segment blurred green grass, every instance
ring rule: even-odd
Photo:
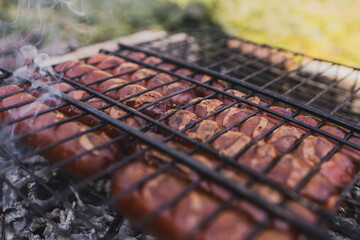
[[[238,0],[140,0],[119,0],[115,1],[105,0],[74,0],[72,8],[83,11],[87,15],[83,16],[75,15],[65,5],[60,3],[50,10],[48,5],[39,10],[34,6],[23,6],[19,12],[17,1],[7,0],[0,0],[0,19],[8,23],[2,26],[2,32],[8,34],[29,31],[35,29],[47,33],[46,42],[51,42],[58,39],[68,40],[73,38],[82,45],[103,41],[145,29],[164,29],[170,31],[192,26],[216,26],[231,34],[254,41],[305,53],[311,56],[322,58],[354,66],[359,66],[360,60],[360,13],[360,0],[256,0],[252,1]]]

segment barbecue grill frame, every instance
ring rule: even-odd
[[[341,145],[347,145],[355,149],[360,149],[358,145],[345,141],[354,132],[359,132],[360,127],[340,118],[299,103],[295,101],[255,86],[201,67],[192,65],[182,61],[173,59],[145,50],[120,44],[120,50],[113,52],[102,50],[104,54],[118,56],[130,61],[161,72],[169,74],[177,78],[193,83],[197,86],[201,86],[221,94],[226,95],[236,100],[236,103],[243,102],[258,109],[253,115],[260,111],[268,112],[279,117],[284,120],[260,138],[252,141],[244,151],[257,141],[266,136],[276,128],[288,122],[292,122],[309,129],[308,133],[296,142],[295,147],[289,149],[278,158],[293,150],[304,138],[314,132],[319,133],[340,143],[320,162],[323,163],[331,157]],[[158,174],[169,168],[174,164],[180,162],[190,167],[210,179],[220,184],[236,195],[249,199],[272,215],[283,219],[312,235],[322,238],[327,238],[326,234],[316,226],[309,224],[302,219],[298,219],[298,216],[281,207],[271,204],[250,191],[247,186],[243,187],[238,186],[217,173],[216,171],[208,169],[195,162],[187,155],[181,154],[162,143],[160,144],[144,134],[109,116],[99,111],[99,109],[94,109],[81,102],[69,97],[65,93],[57,92],[62,100],[84,111],[84,113],[67,119],[64,122],[77,118],[86,114],[91,114],[104,121],[105,123],[92,127],[87,131],[93,131],[105,125],[102,124],[110,124],[123,130],[126,134],[112,140],[109,144],[131,135],[141,140],[154,148],[160,149],[172,157],[174,162],[156,172]],[[281,192],[285,199],[292,199],[316,211],[327,220],[333,215],[317,206],[312,202],[299,195],[295,191],[287,189],[277,184],[270,182],[263,175],[234,162],[232,158],[226,158],[216,153],[210,148],[189,138],[185,135],[171,129],[165,125],[120,103],[125,99],[118,102],[104,95],[104,93],[99,93],[86,86],[75,81],[56,74],[57,78],[76,87],[73,89],[81,89],[91,94],[88,98],[98,97],[108,102],[110,106],[117,106],[129,113],[119,119],[132,115],[140,117],[155,125],[165,129],[171,133],[171,138],[166,138],[166,142],[175,136],[180,137],[192,143],[196,146],[208,150],[224,161],[223,165],[230,165],[250,175],[253,179],[250,184],[254,181],[259,181]],[[122,55],[121,51],[125,49],[145,53],[149,56],[156,56],[179,67],[185,67],[198,73],[200,72],[226,81],[250,90],[250,94],[243,98],[239,98],[220,90],[179,75]],[[294,119],[292,119],[300,112],[310,113],[325,122],[336,124],[350,130],[345,139],[341,139],[325,132],[316,127],[312,127]],[[130,162],[136,156],[131,156],[126,158],[118,164],[113,165],[104,171],[80,182],[76,187],[81,188],[88,182],[104,176],[109,172]],[[290,118],[267,108],[277,102],[283,103],[297,110]],[[264,107],[251,102],[245,99],[257,93],[274,100]],[[348,191],[359,177],[359,172],[354,180],[338,199],[338,205],[342,201]],[[47,172],[62,166],[76,158],[72,157],[50,168]],[[266,221],[257,226],[252,234],[256,234],[266,226]],[[52,88],[43,84],[38,85],[46,92],[54,92]],[[227,208],[234,196],[222,205],[220,209]],[[6,73],[2,78],[6,78],[13,73],[5,69],[0,69]],[[311,177],[306,177],[299,186],[304,185]],[[309,173],[315,174],[321,165],[319,165]],[[41,150],[38,150],[23,158],[37,154]],[[231,106],[229,105],[215,112],[217,113]],[[31,82],[31,79],[22,78],[22,81]],[[53,107],[50,111],[57,109],[65,105]],[[157,214],[162,208],[158,208],[153,214]],[[193,190],[196,183],[186,191]],[[91,149],[81,154],[85,154],[95,149]],[[211,116],[198,120],[201,121]],[[238,122],[243,122],[250,117]],[[6,110],[1,108],[0,112]]]

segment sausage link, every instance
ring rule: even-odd
[[[76,66],[68,69],[64,74],[64,76],[68,78],[72,78],[79,77],[83,75],[91,72],[97,70],[97,68],[91,65],[84,64],[80,64]]]
[[[242,218],[246,218],[250,217],[253,221],[259,222],[265,219],[266,213],[262,210],[245,200],[238,199],[230,206],[238,211],[246,213],[247,216],[242,215]],[[137,162],[154,167],[159,167],[163,164],[172,160],[167,155],[158,150],[152,149],[137,159]],[[205,181],[200,184],[198,189],[204,191],[209,194],[209,198],[214,197],[223,201],[229,198],[231,194],[220,186],[210,181]],[[214,145],[222,146],[225,148],[223,149],[240,147],[246,143],[242,143],[246,138],[250,141],[248,137],[241,133],[229,131],[229,132],[225,134],[229,141],[224,138]],[[170,169],[167,173],[184,181],[194,182],[200,178],[200,175],[188,168],[181,165],[176,165],[175,169]],[[245,174],[237,171],[229,167],[225,167],[219,172],[227,178],[243,186],[250,178]],[[211,169],[215,168],[221,161],[201,151],[198,151],[191,157],[196,161]],[[279,193],[261,184],[257,183],[252,186],[253,191],[265,197],[272,196],[271,201],[274,202],[279,203],[281,199]],[[172,141],[165,143],[170,147],[182,152],[186,152],[190,150],[184,145]],[[137,152],[145,149],[147,145],[138,143],[140,144],[136,144],[133,152]],[[148,133],[152,138],[161,141],[162,137],[153,133]],[[314,219],[313,213],[307,211],[307,217]],[[291,206],[288,208],[292,211],[295,207]],[[228,152],[222,154],[231,153],[229,149]],[[141,200],[146,202],[146,198]],[[175,182],[170,183],[175,185]],[[292,234],[289,231],[288,234]],[[233,146],[235,141],[235,146]]]
[[[145,230],[162,239],[176,239],[182,236],[191,230],[198,224],[207,217],[219,206],[220,202],[210,197],[205,193],[198,190],[193,190],[173,205],[158,214],[145,226]],[[151,212],[165,202],[173,197],[186,187],[186,182],[169,174],[165,173],[157,176],[144,184],[141,188],[134,190],[117,200],[116,205],[119,210],[128,218],[133,221],[138,220]],[[224,211],[207,227],[195,238],[198,239],[214,239],[214,236],[219,239],[226,235],[226,239],[240,239],[246,236],[255,223],[244,213],[232,211],[229,209]],[[146,166],[142,161],[138,161],[116,171],[112,174],[111,189],[111,194],[115,196],[155,171],[154,167]]]
[[[161,94],[155,91],[149,91],[133,98],[129,99],[123,103],[129,106],[136,109],[153,102],[163,98]],[[104,93],[109,97],[115,100],[120,100],[124,98],[141,92],[146,91],[146,88],[136,84],[132,84]],[[126,83],[126,80],[120,79],[110,79],[100,83],[88,86],[92,89],[98,91],[103,91],[112,89],[122,85]],[[167,100],[163,100],[143,110],[144,113],[149,115],[153,117],[158,117],[162,115],[168,108],[168,104]],[[79,78],[80,83],[85,84],[91,83],[102,79],[105,77],[109,77],[107,73],[97,70],[85,75],[80,79]]]
[[[64,61],[66,62],[61,63],[54,67],[54,70],[57,72],[63,72],[71,68],[77,67],[78,66],[82,64],[83,64],[83,62],[78,60],[67,60],[69,61]]]
[[[135,72],[130,73],[127,72],[129,72],[134,71],[140,68],[140,65],[130,62],[126,62],[115,68],[112,72],[113,75],[118,75],[122,74],[124,75],[121,75],[121,78],[128,81],[132,81],[132,76],[134,73]],[[125,74],[126,73],[127,73],[129,74]]]
[[[216,79],[212,79],[210,76],[203,74],[196,74],[193,78],[194,80],[204,84],[208,85],[217,89],[221,90],[227,87],[229,85],[224,81]],[[204,87],[197,87],[195,90],[196,93],[200,96],[207,96],[214,93],[215,92],[211,90]]]
[[[112,73],[114,68],[115,67],[120,65],[126,62],[126,60],[125,59],[114,56],[108,56],[108,57],[101,60],[96,66],[97,68],[109,73]]]
[[[101,120],[90,114],[86,115],[76,119],[78,121],[88,126],[95,126],[101,124]],[[137,129],[145,125],[145,121],[142,119],[135,116],[130,116],[121,120],[126,123],[131,127],[136,128]],[[123,131],[118,128],[108,124],[98,130],[103,131],[109,136],[114,138],[122,135]],[[116,106],[111,106],[101,111],[107,114],[114,118],[119,118],[127,113]],[[108,105],[108,103],[100,98],[93,97],[83,102],[87,105],[97,109]],[[68,116],[75,116],[83,113],[83,111],[79,109],[72,105],[69,105],[57,110]],[[81,90],[75,90],[67,93],[66,94],[74,99],[79,100],[89,96],[88,92]],[[51,107],[57,106],[63,103],[59,98],[51,97],[53,98],[45,98],[43,103]],[[49,86],[57,90],[61,91],[65,91],[73,88],[72,86],[66,83],[57,83]],[[39,91],[34,91],[30,93],[36,97],[39,97],[45,94]]]
[[[78,178],[83,178],[88,177],[100,171],[105,168],[112,162],[121,159],[122,155],[117,149],[116,146],[112,144],[90,152],[82,156],[67,164],[62,168]],[[103,133],[91,132],[81,135],[80,137],[74,138],[42,152],[40,154],[52,162],[57,163],[88,150],[90,150],[99,145],[104,144],[111,140]],[[75,121],[69,121],[56,126],[47,128],[38,132],[22,138],[21,141],[31,148],[36,149],[41,148],[88,129],[87,126]],[[52,111],[23,120],[6,127],[7,131],[20,135],[28,132],[32,130],[41,128],[67,118],[63,114],[58,111]],[[36,101],[20,107],[12,108],[1,113],[0,118],[2,123],[18,119],[29,114],[34,114],[40,111],[50,108],[39,102]],[[27,93],[20,93],[1,100],[0,107],[4,108],[35,99],[36,98]],[[8,85],[0,88],[9,88]]]
[[[93,56],[91,56],[91,57],[87,59],[86,63],[91,65],[100,63],[103,60],[109,57],[108,55],[100,53],[101,54],[97,54]]]

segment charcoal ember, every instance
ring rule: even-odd
[[[139,232],[133,228],[127,220],[116,222],[116,219],[122,218],[110,205],[102,199],[109,197],[110,180],[106,178],[93,182],[84,187],[76,190],[73,186],[78,182],[59,169],[46,174],[50,163],[39,155],[21,160],[25,168],[22,168],[8,156],[6,152],[2,150],[0,155],[4,160],[1,164],[0,172],[19,192],[16,191],[6,183],[2,181],[0,191],[1,204],[0,219],[0,230],[2,234],[2,239],[6,240],[29,239],[33,240],[44,239],[102,239],[106,236],[111,236],[111,239],[138,239]],[[27,149],[12,146],[10,151],[16,151],[13,155],[19,157],[26,153]],[[41,183],[35,179],[29,176],[29,170],[38,176],[43,176]],[[62,199],[59,198],[65,190],[71,190],[70,194]],[[153,239],[153,238],[141,233],[142,239]],[[24,199],[19,195],[20,193],[27,199]],[[43,214],[35,210],[41,210]]]
[[[26,216],[28,213],[27,207],[26,207],[22,204],[18,202],[14,206],[4,209],[3,210],[2,218],[4,227],[3,232],[5,236],[6,239],[17,239],[17,236],[21,235],[21,233],[26,229],[28,222],[28,218],[27,220]]]
[[[141,234],[137,236],[136,239],[141,240],[157,240],[155,238],[149,235],[145,234]]]
[[[333,225],[337,226],[336,231],[330,231],[330,239],[338,240],[359,239],[353,236],[355,235],[360,236],[360,203],[359,205],[360,199],[360,179],[351,190],[347,198],[348,198],[341,206],[338,210],[336,215],[333,220]],[[349,238],[345,237],[348,236]]]
[[[351,193],[351,198],[358,202],[360,202],[360,186],[354,186],[354,187]]]
[[[111,237],[111,239],[126,239],[130,240],[131,239],[135,240],[138,238],[134,237],[137,235],[137,231],[136,231],[128,220],[124,219],[122,219],[121,224],[118,225],[116,231],[112,236],[108,236],[109,238]]]

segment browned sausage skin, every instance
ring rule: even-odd
[[[86,63],[91,65],[100,63],[103,60],[109,57],[108,55],[100,53],[101,54],[97,54],[87,59]]]
[[[230,97],[225,95],[226,94],[219,94],[217,95],[217,99],[218,99],[224,103],[226,105],[228,105],[232,103],[236,102],[236,99]],[[243,98],[247,95],[246,94],[240,91],[233,89],[229,89],[224,92],[226,92],[235,96],[239,98]],[[240,107],[241,105],[242,104],[237,104],[233,106],[236,107]]]
[[[65,170],[77,177],[82,178],[88,177],[107,167],[112,162],[121,159],[121,154],[114,145],[109,145],[92,151],[63,166]],[[104,144],[110,140],[104,133],[90,132],[74,138],[42,152],[41,155],[55,163],[61,162],[66,159],[74,156],[85,151],[90,150],[97,146]],[[88,127],[76,121],[69,121],[56,126],[47,128],[31,135],[20,139],[29,147],[35,149],[43,147],[81,132],[88,129]],[[52,111],[23,120],[6,127],[9,131],[10,129],[16,134],[23,134],[32,130],[41,128],[58,121],[67,118],[63,114],[57,111]],[[0,119],[3,123],[20,118],[26,115],[35,113],[39,111],[48,109],[48,107],[40,102],[34,102],[20,107],[12,108],[0,114]],[[22,93],[0,100],[0,107],[2,108],[35,99],[36,98],[27,93]],[[1,88],[9,88],[6,86]]]
[[[188,110],[195,113],[198,118],[203,118],[209,115],[225,106],[220,100],[214,99],[205,99],[194,105],[189,106],[187,109]],[[200,100],[202,98],[195,98],[190,101],[189,104],[196,101]]]
[[[91,65],[89,65],[81,63],[81,64],[78,65],[72,68],[69,68],[64,74],[65,77],[70,78],[81,77],[81,76],[91,72],[97,70],[97,68]]]
[[[146,92],[147,88],[137,84],[124,85],[127,83],[126,80],[120,79],[109,79],[98,84],[90,85],[91,88],[97,91],[106,91],[111,89],[115,89],[104,94],[113,99],[118,100],[131,97],[131,96],[139,93],[144,92],[144,93],[129,99],[125,100],[123,103],[133,108],[137,109],[154,102],[163,98],[163,95],[156,91],[150,91]],[[149,116],[157,118],[167,111],[169,105],[168,100],[164,99],[143,110],[144,113],[149,115]],[[97,81],[103,78],[106,73],[102,74],[101,75],[102,71],[94,71],[82,77],[80,80],[81,83],[87,83]]]
[[[144,60],[144,63],[152,65],[159,65],[157,64],[162,63],[162,60],[160,58],[152,56],[148,57]]]
[[[265,212],[246,201],[238,199],[231,206],[232,211],[240,213],[238,221],[253,221],[257,222],[262,220],[266,216]],[[251,139],[242,133],[229,131],[218,143],[214,142],[214,148],[224,149],[223,155],[231,155],[244,145],[243,139]],[[136,160],[136,168],[139,170],[141,164],[141,168],[154,168],[151,172],[163,164],[170,162],[171,158],[157,150],[154,149],[147,152]],[[196,181],[200,177],[197,173],[186,167],[177,164],[175,169],[171,169],[162,175],[168,174],[177,181],[172,181],[167,177],[163,179],[168,183],[176,184],[180,181]],[[211,181],[206,181],[199,185],[198,190],[207,195],[207,199],[220,199],[225,200],[231,196],[229,192]],[[191,156],[194,160],[211,169],[215,168],[221,161],[217,160],[203,152],[200,151]],[[249,178],[242,173],[238,172],[231,168],[224,168],[219,172],[229,179],[243,185]],[[261,184],[256,183],[252,188],[257,193],[265,196],[269,195],[273,196],[272,201],[277,203],[281,201],[281,196],[277,197],[278,195],[275,191]],[[119,193],[125,189],[117,187],[125,181],[125,179],[120,180],[120,169],[118,173],[114,173],[113,177],[117,179],[114,183],[116,189],[113,193]],[[170,141],[166,143],[169,147],[185,152],[189,150],[185,145]],[[147,145],[139,143],[135,145],[134,153],[145,149]],[[288,234],[292,236],[292,231],[288,229],[282,230],[275,228],[273,232],[278,232],[282,234]],[[156,206],[158,206],[176,195],[175,193],[169,195],[161,201],[157,201]],[[261,153],[257,154],[253,151],[248,157],[248,160],[264,156]],[[119,208],[126,212],[128,210],[124,205],[125,203],[120,199],[117,203]],[[141,206],[146,205],[149,201],[146,197],[142,195],[143,198],[139,197],[136,201],[142,201]],[[147,133],[154,139],[160,140],[163,138],[157,134]],[[312,220],[316,217],[309,211],[305,215]],[[287,206],[291,210],[301,209],[301,206]],[[159,192],[152,188],[151,189],[148,196],[152,193]],[[154,208],[149,207],[146,211],[151,212]],[[136,216],[134,220],[138,220],[142,216]],[[130,195],[137,196],[131,193],[126,195],[123,199]],[[155,184],[157,190],[162,187]],[[139,176],[138,180],[148,175]],[[172,226],[175,222],[167,222]],[[182,188],[180,187],[176,193],[180,192]],[[174,209],[178,206],[175,205],[170,208]],[[149,229],[149,231],[154,231],[154,229]],[[166,197],[163,193],[160,195]],[[131,198],[133,202],[136,199]],[[160,200],[157,196],[156,200]],[[132,210],[129,214],[133,214]],[[228,150],[227,146],[231,147]],[[152,228],[156,227],[152,225]]]
[[[122,75],[119,77],[128,81],[132,81],[132,76],[134,72],[140,68],[141,67],[137,64],[129,62],[125,62],[127,63],[124,63],[114,69],[113,68],[112,74],[115,75]]]
[[[145,227],[146,230],[163,239],[175,239],[187,233],[213,212],[220,203],[201,191],[196,190],[191,192],[176,203],[159,214],[150,222]],[[142,188],[134,190],[117,200],[116,205],[123,214],[131,220],[135,221],[149,213],[154,209],[173,197],[186,187],[186,182],[170,174],[164,173],[145,183]],[[214,222],[204,229],[196,239],[214,239],[214,234],[219,237],[227,235],[227,239],[236,239],[243,238],[250,230],[253,224],[250,218],[244,213],[236,213],[230,210],[225,210]],[[146,166],[143,162],[139,161],[124,168],[117,170],[112,176],[112,195],[115,196],[150,174],[155,171],[154,167]],[[231,228],[231,235],[229,235],[229,228]]]
[[[101,124],[101,120],[92,115],[88,114],[76,119],[78,121],[88,126],[96,126]],[[133,116],[129,116],[122,120],[122,121],[127,123],[130,127],[139,128],[145,125],[145,121],[140,118]],[[111,125],[107,125],[99,129],[99,131],[104,131],[108,136],[113,137],[120,137],[123,133],[120,129]],[[119,118],[123,116],[127,113],[116,106],[112,106],[101,110],[109,115],[114,118]],[[94,108],[98,109],[105,106],[110,105],[105,101],[96,97],[92,97],[92,98],[85,100],[84,103]],[[79,109],[72,105],[68,105],[58,110],[64,114],[70,116],[75,116],[83,113],[83,111]],[[88,93],[82,90],[73,90],[65,94],[78,100],[88,97],[89,95]],[[55,97],[48,98],[44,98],[44,104],[51,107],[57,106],[63,103],[59,98]],[[48,86],[60,91],[65,91],[73,88],[72,86],[66,83],[57,83]],[[45,94],[40,91],[31,91],[31,94],[37,97],[43,96]]]
[[[67,61],[66,61],[62,63],[55,66],[54,69],[57,72],[63,72],[71,68],[77,67],[78,65],[83,64],[83,62],[78,60],[69,60]]]
[[[193,78],[194,80],[204,84],[208,85],[217,89],[221,90],[227,87],[227,83],[221,80],[216,79],[212,79],[210,76],[203,74],[196,74]],[[196,93],[200,96],[207,96],[215,92],[205,87],[197,87],[195,90]]]
[[[106,72],[111,73],[113,72],[113,68],[122,64],[126,62],[124,59],[114,56],[110,56],[106,58],[105,58],[96,65],[96,67]]]

